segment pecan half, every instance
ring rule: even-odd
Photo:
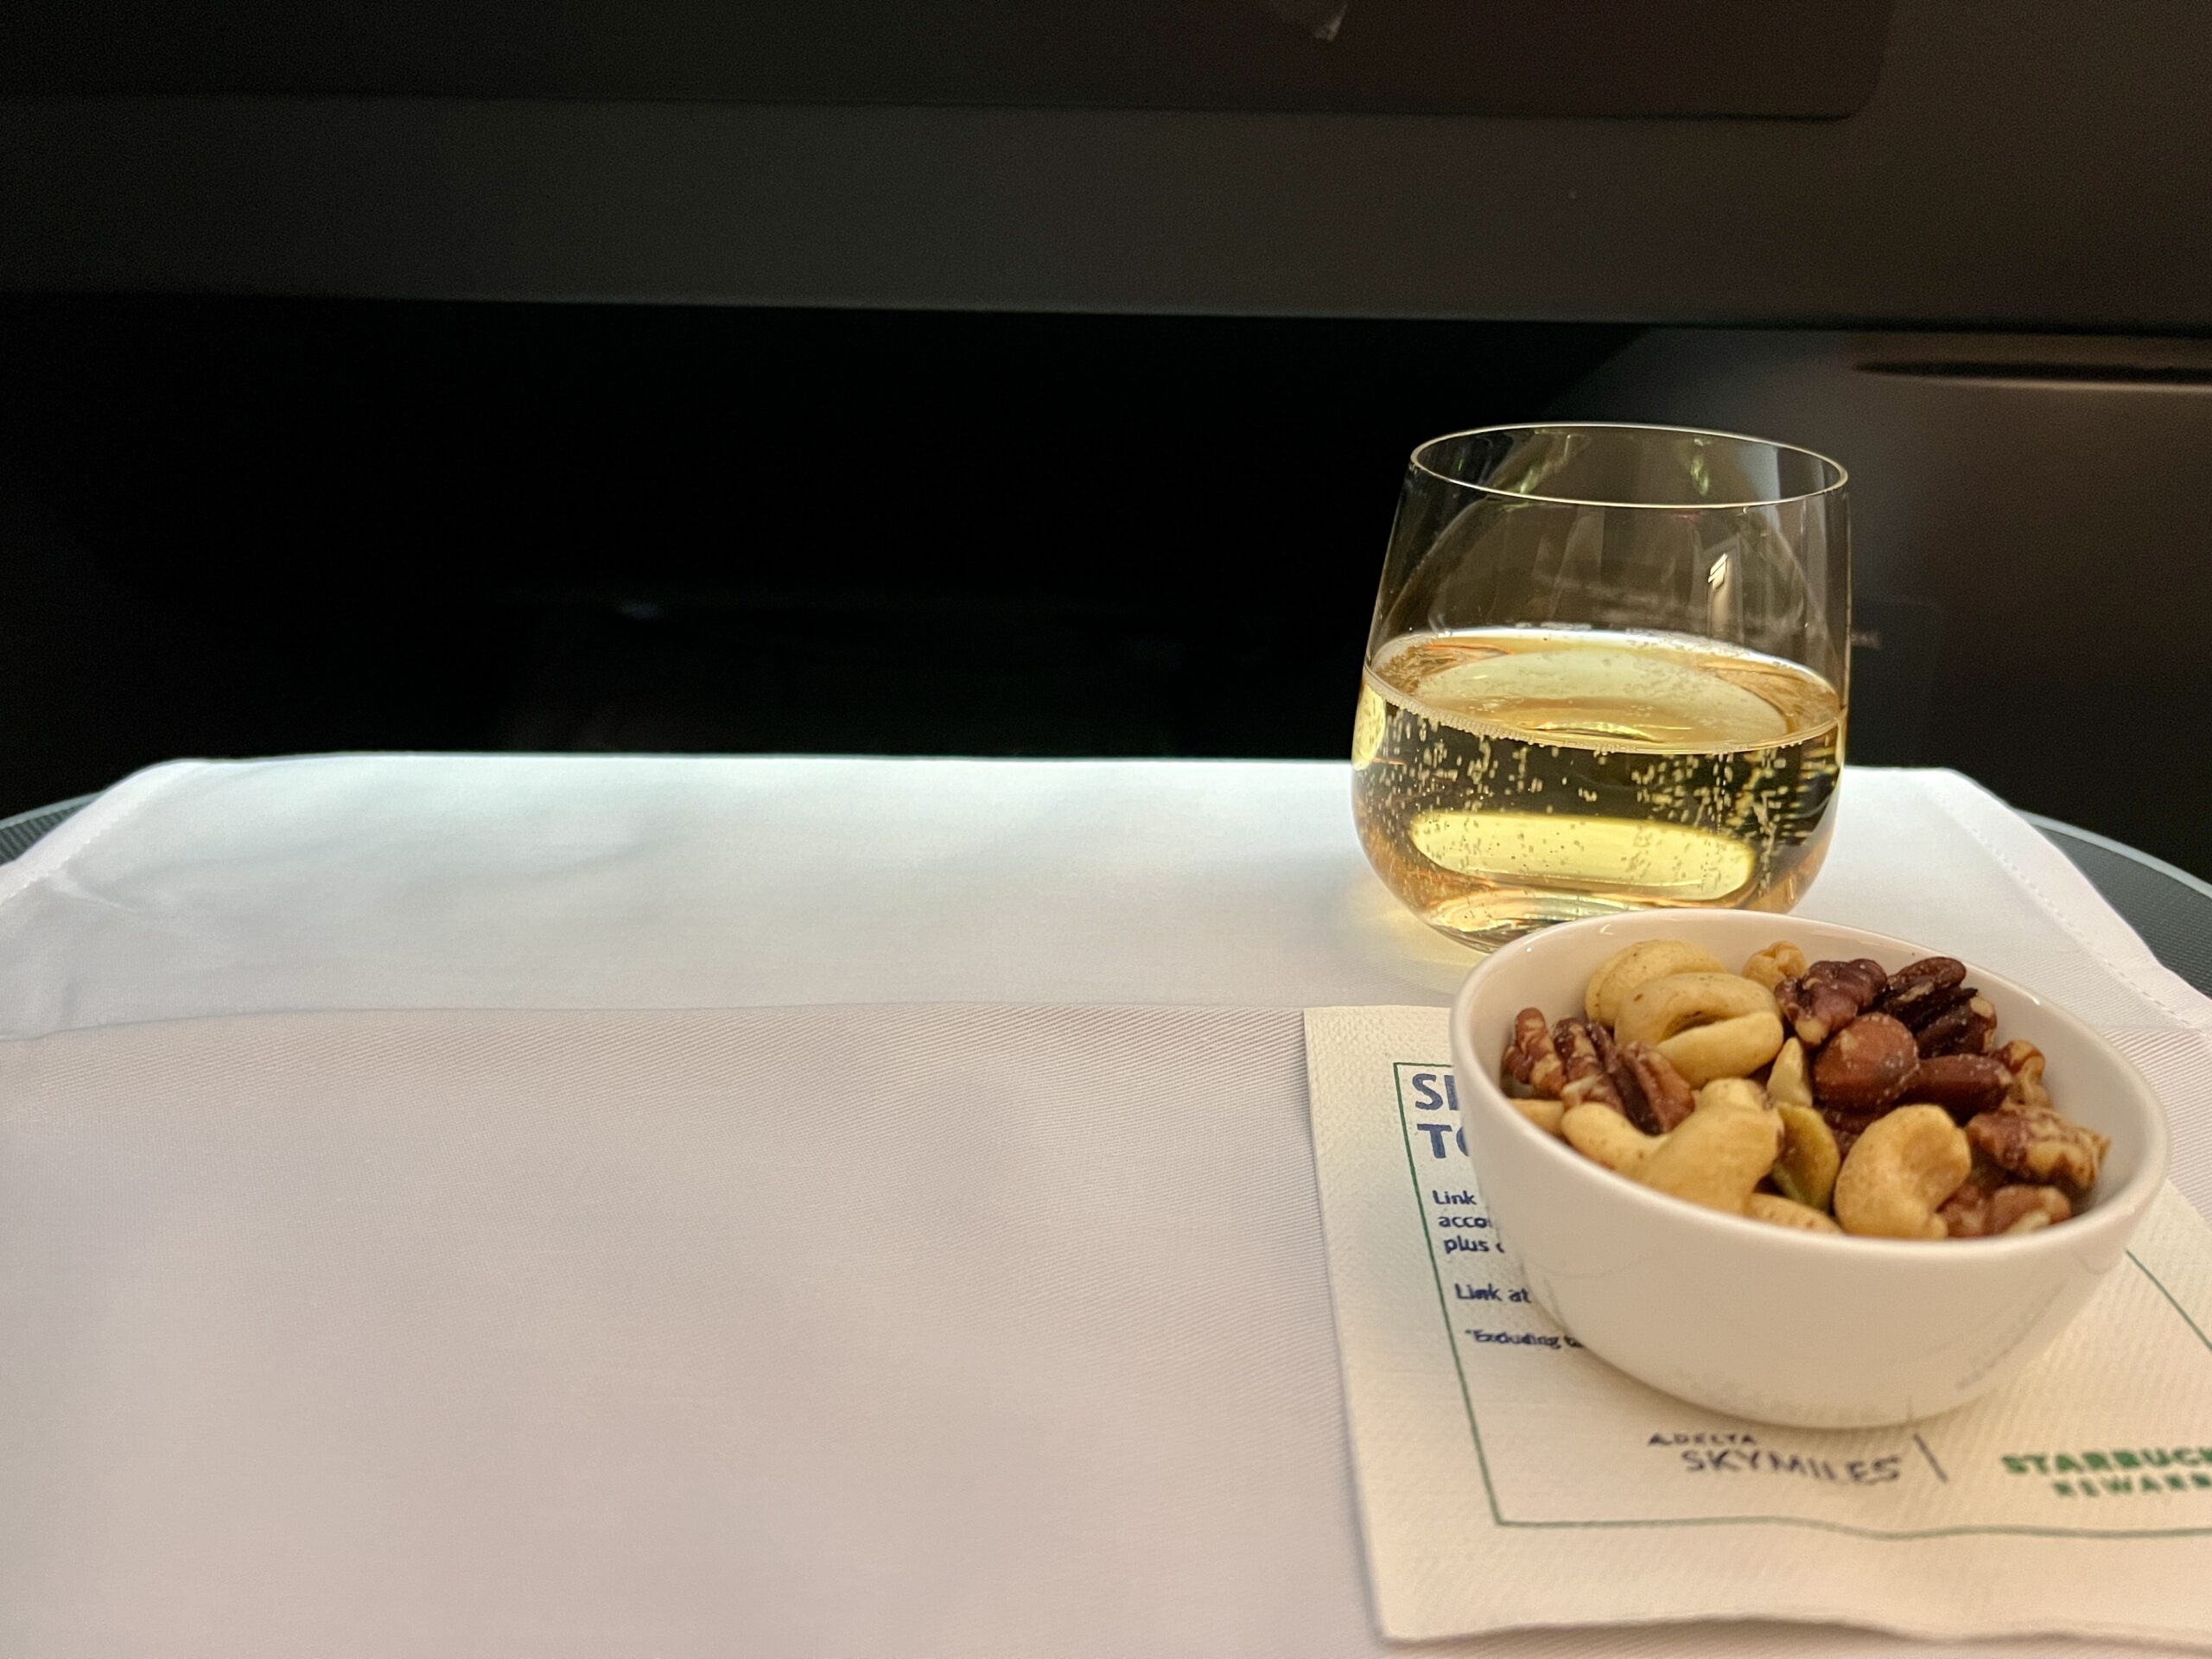
[[[1560,1020],[1553,1030],[1554,1043],[1563,1064],[1564,1079],[1559,1096],[1570,1107],[1586,1103],[1606,1105],[1616,1110],[1624,1110],[1624,1104],[1595,1041],[1592,1026],[1580,1015]]]
[[[1650,1122],[1643,1126],[1651,1133],[1668,1134],[1689,1117],[1695,1108],[1694,1094],[1685,1079],[1657,1049],[1645,1043],[1631,1042],[1619,1046],[1619,1057],[1633,1075]]]
[[[1936,990],[1905,1005],[1892,1014],[1917,1033],[1944,1014],[1970,1001],[1979,994],[1976,988],[1961,984]]]
[[[2108,1139],[2069,1120],[2050,1106],[2010,1105],[1979,1115],[1966,1125],[1967,1136],[1975,1150],[2012,1176],[2027,1184],[2058,1185],[2074,1198],[2086,1195],[2095,1183],[2101,1160],[2109,1147]]]
[[[1559,1098],[1567,1080],[1565,1063],[1559,1052],[1549,1026],[1541,1010],[1530,1007],[1518,1013],[1502,1062],[1502,1071],[1510,1094],[1516,1084],[1522,1094]]]
[[[1915,1033],[1922,1056],[1986,1053],[1991,1046],[1996,1026],[1995,1009],[1974,988],[1964,982],[1967,969],[1957,958],[1932,957],[1907,965],[1890,976],[1873,1008],[1901,1020]]]
[[[1918,1029],[1915,1038],[1923,1057],[1986,1054],[1997,1027],[1993,1005],[1977,993],[1962,1003],[1948,1009]]]
[[[1961,1126],[1980,1113],[1996,1109],[2004,1103],[2014,1075],[1996,1058],[1984,1054],[1952,1054],[1922,1058],[1904,1090],[1914,1099],[1942,1106]]]
[[[1602,1023],[1592,1021],[1586,1025],[1594,1049],[1618,1097],[1619,1109],[1635,1125],[1650,1134],[1658,1133],[1640,1083],[1622,1054],[1611,1030]]]
[[[1873,1112],[1898,1100],[1919,1064],[1919,1054],[1911,1033],[1897,1020],[1882,1014],[1863,1014],[1836,1033],[1815,1058],[1811,1073],[1815,1099],[1821,1103],[1858,1113]]]
[[[1872,1006],[1875,1011],[1885,1013],[1910,1027],[1918,1025],[1914,1014],[1923,1004],[1962,984],[1967,969],[1955,958],[1933,956],[1910,963],[1890,975]]]
[[[1783,981],[1773,988],[1778,1007],[1801,1040],[1810,1049],[1826,1041],[1832,1033],[1849,1024],[1871,1005],[1885,987],[1888,976],[1878,963],[1869,959],[1815,962],[1801,976]]]

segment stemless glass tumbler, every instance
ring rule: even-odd
[[[1425,922],[1485,948],[1548,923],[1638,907],[1692,906],[1787,910],[1802,896],[1824,857],[1842,760],[1851,621],[1846,473],[1808,450],[1740,435],[1645,426],[1562,424],[1478,429],[1434,439],[1414,451],[1391,533],[1366,654],[1352,745],[1354,813],[1366,855],[1389,888]]]

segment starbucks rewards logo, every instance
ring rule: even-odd
[[[2057,1497],[2089,1499],[2164,1497],[2196,1491],[2212,1491],[2212,1445],[2166,1447],[2004,1454],[2000,1460],[2009,1474],[2047,1479]]]

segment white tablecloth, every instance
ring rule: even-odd
[[[148,1043],[199,1056],[194,1122],[220,1123],[219,1058],[236,1022],[162,1032],[142,1022],[281,1011],[683,1009],[875,1002],[1210,1004],[1258,1008],[1444,1001],[1470,959],[1404,918],[1367,873],[1351,833],[1344,768],[1300,764],[342,758],[159,769],[122,785],[0,874],[0,932],[14,970],[0,982],[0,1036],[137,1026],[86,1059],[79,1038],[51,1064],[162,1069]],[[1089,1414],[1065,1478],[1096,1488],[1056,1494],[1126,1550],[1070,1560],[1064,1533],[969,1507],[885,1518],[857,1489],[870,1551],[822,1567],[730,1561],[749,1589],[702,1625],[683,1608],[598,1648],[610,1653],[979,1651],[998,1584],[1052,1587],[1002,1598],[1043,1650],[1337,1657],[1382,1650],[1366,1620],[1302,1110],[1281,1109],[1294,1023],[1258,1015],[1242,1025],[1273,1084],[1226,1071],[1211,1096],[1249,1200],[1218,1225],[1224,1248],[1167,1253],[1243,1281],[1208,1291],[1272,1313],[1261,1352],[1274,1416],[1202,1434],[1183,1402]],[[2000,804],[1952,774],[1853,772],[1835,851],[1804,910],[1930,942],[2050,993],[2112,1032],[2147,1069],[2212,1063],[2212,1007],[2159,966],[2066,861]],[[1524,1634],[1469,1646],[1471,1654],[1871,1654],[1898,1644],[1853,1631],[1736,1627]],[[1167,1211],[1145,1236],[1099,1236],[1068,1262],[1103,1305],[1141,1309],[1160,1287]],[[47,1125],[22,1169],[51,1222],[8,1233],[22,1250],[67,1224],[67,1172],[152,1156],[134,1142],[56,1140]],[[1166,1124],[1138,1097],[1086,1127],[1084,1169],[1156,1167]],[[1066,1179],[1068,1142],[1012,1137],[992,1150],[994,1192]],[[467,1649],[467,1574],[436,1580],[443,1624],[423,1613],[422,1652]],[[291,1022],[283,1052],[393,1055],[385,1038]],[[2202,1209],[2212,1198],[2206,1127],[2177,1123],[2177,1183]],[[1135,1569],[1161,1517],[1211,1516],[1157,1582]],[[34,1551],[38,1520],[0,1484],[0,1540],[46,1558],[57,1586],[98,1582]],[[960,1231],[922,1208],[900,1222],[955,1274]],[[142,1588],[131,1654],[219,1650],[162,1644],[158,1595]],[[772,1214],[793,1176],[766,1152],[745,1165]],[[1027,1467],[967,1488],[984,1508],[1038,1490]],[[883,1456],[934,1457],[909,1399]],[[108,1352],[154,1352],[158,1309],[138,1309]],[[81,1387],[19,1354],[16,1388]],[[0,1628],[42,1628],[0,1582]],[[1266,1510],[1266,1525],[1230,1525],[1240,1491]],[[760,1331],[781,1330],[773,1283],[762,1280]],[[240,1334],[238,1348],[279,1364],[285,1345]],[[798,1482],[813,1454],[802,1440],[779,1455]],[[965,1525],[978,1546],[949,1549],[944,1528]],[[200,1605],[194,1630],[220,1631],[222,1613]],[[2069,1644],[2012,1644],[2003,1651],[2082,1652]],[[98,1478],[71,1457],[48,1476]]]
[[[0,946],[41,965],[0,982],[0,1036],[137,1020],[274,1009],[735,1007],[875,1001],[1175,1003],[1283,1007],[1448,1001],[1471,957],[1408,918],[1372,877],[1351,835],[1346,768],[1332,764],[423,756],[318,758],[245,764],[175,763],[128,779],[0,872]],[[1852,770],[1834,848],[1803,912],[1957,947],[2111,1025],[2199,1017],[2204,1001],[2162,967],[2067,860],[1995,798],[1955,773]]]

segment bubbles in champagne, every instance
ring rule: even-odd
[[[1370,860],[1395,892],[1433,926],[1478,943],[1497,943],[1542,922],[1660,904],[1788,908],[1809,882],[1823,855],[1841,759],[1840,699],[1827,682],[1796,664],[1682,636],[1506,628],[1411,636],[1391,643],[1366,670],[1353,741],[1355,816]]]

